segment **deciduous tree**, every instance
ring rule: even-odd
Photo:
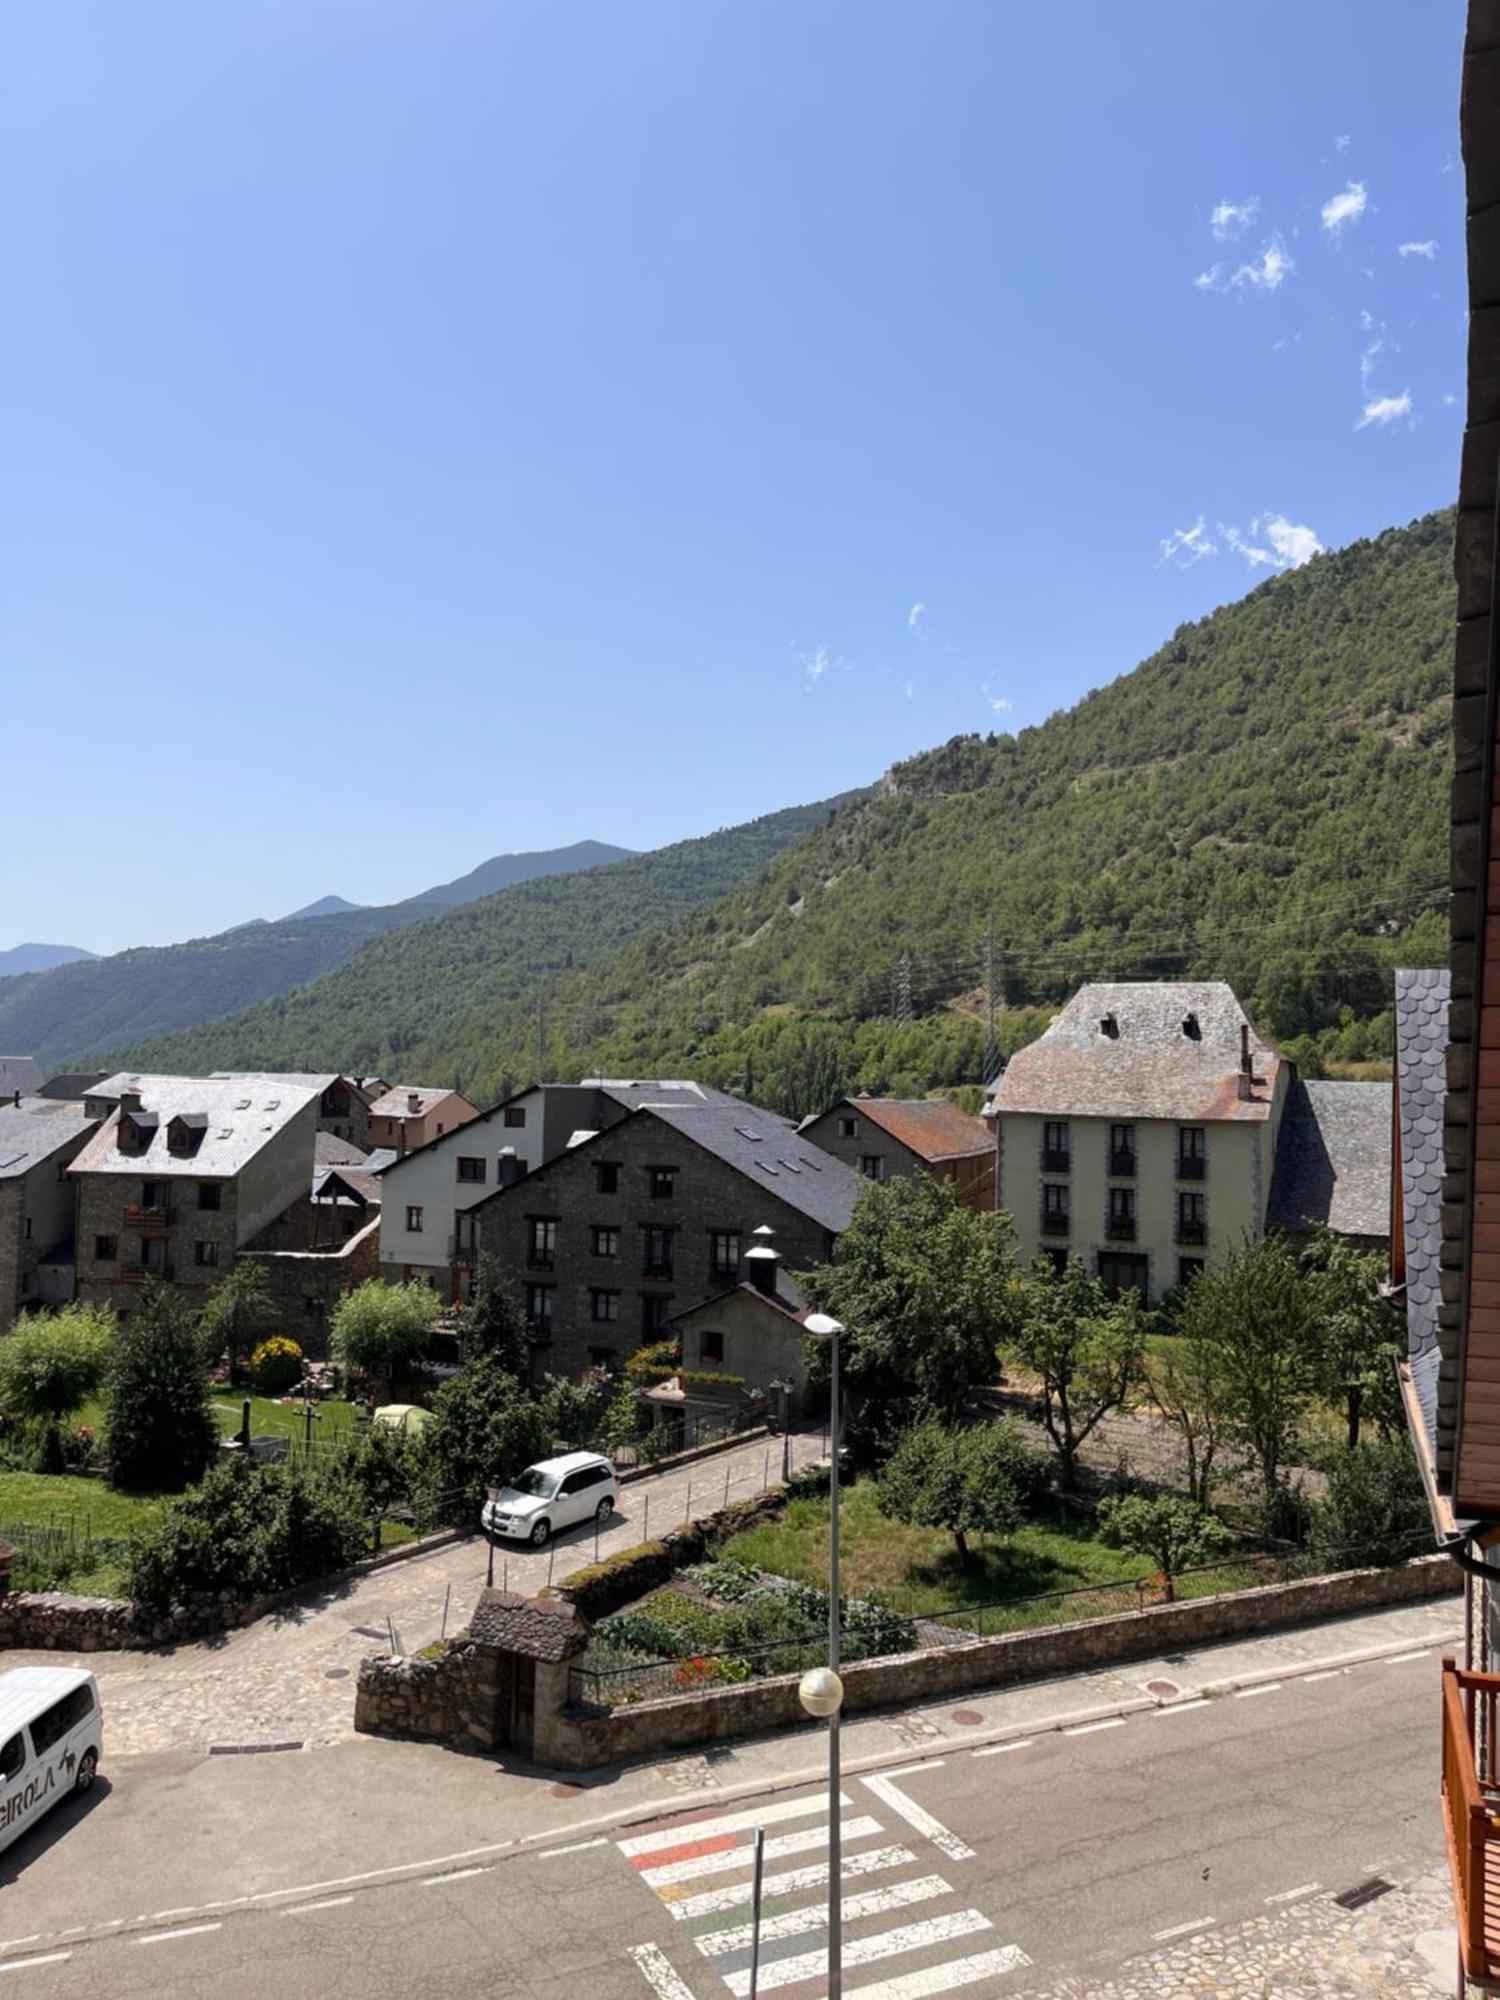
[[[40,1463],[46,1472],[63,1469],[62,1430],[67,1419],[99,1388],[109,1364],[115,1341],[114,1321],[106,1312],[74,1304],[53,1313],[24,1316],[0,1344],[0,1401],[15,1415],[37,1426]]]
[[[930,1419],[913,1427],[901,1437],[880,1475],[878,1489],[881,1511],[910,1525],[944,1529],[952,1533],[961,1563],[971,1562],[968,1537],[974,1533],[1011,1534],[1021,1525],[1046,1480],[1045,1466],[1013,1424],[1001,1422],[956,1429],[942,1420]]]
[[[1099,1518],[1104,1539],[1152,1559],[1162,1577],[1166,1601],[1174,1598],[1174,1580],[1188,1569],[1214,1561],[1232,1547],[1232,1537],[1222,1522],[1194,1502],[1174,1495],[1149,1496],[1134,1494],[1108,1499],[1101,1505]]]
[[[1061,1273],[1040,1261],[1027,1279],[1010,1353],[1040,1379],[1043,1424],[1059,1458],[1059,1484],[1067,1491],[1076,1486],[1078,1451],[1105,1417],[1122,1406],[1140,1379],[1145,1347],[1145,1327],[1137,1293],[1130,1289],[1114,1300],[1078,1259],[1071,1259]]]
[[[418,1280],[394,1285],[374,1278],[345,1294],[336,1308],[332,1326],[333,1348],[344,1368],[380,1380],[388,1394],[395,1377],[426,1352],[438,1304],[431,1288]]]

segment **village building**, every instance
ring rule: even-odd
[[[805,1121],[799,1130],[813,1143],[857,1170],[864,1177],[878,1182],[921,1171],[948,1184],[962,1203],[981,1212],[995,1207],[995,1148],[992,1134],[983,1121],[964,1112],[948,1098],[900,1099],[860,1096],[843,1098],[823,1113]]]
[[[345,1074],[308,1072],[243,1072],[215,1071],[210,1074],[216,1079],[247,1079],[295,1086],[315,1091],[319,1097],[318,1130],[367,1152],[373,1143],[370,1130],[371,1098],[359,1081]]]
[[[9,1329],[20,1312],[32,1307],[65,1303],[74,1287],[74,1191],[68,1170],[96,1127],[97,1120],[86,1115],[81,1104],[24,1095],[0,1103],[0,1335]]]
[[[389,1147],[399,1156],[412,1152],[481,1116],[479,1109],[456,1091],[395,1084],[368,1101],[368,1142],[371,1147]]]

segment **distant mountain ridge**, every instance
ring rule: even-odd
[[[632,857],[637,851],[593,840],[585,840],[554,850],[493,856],[464,875],[424,891],[413,900],[455,907],[491,894],[520,881],[593,868]]]
[[[282,921],[295,922],[309,918],[351,913],[366,907],[334,894],[326,895],[291,913]]]
[[[94,960],[97,955],[85,949],[73,946],[28,942],[0,951],[0,978],[43,972],[65,964]]]

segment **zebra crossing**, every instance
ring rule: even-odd
[[[828,1862],[796,1857],[827,1853],[828,1801],[821,1793],[714,1816],[663,1821],[615,1842],[617,1850],[697,1947],[709,1981],[720,1980],[734,2000],[748,2000],[751,1979],[753,1842],[757,1827],[765,1832],[757,1992],[783,2000],[820,2000],[827,1979]],[[842,1959],[846,2000],[938,2000],[950,1992],[1000,1981],[1031,1963],[1019,1946],[993,1942],[994,1925],[907,1843],[915,1836],[935,1846],[946,1863],[973,1859],[973,1851],[887,1777],[861,1779],[862,1796],[840,1795]],[[701,2000],[656,1945],[639,1946],[630,1955],[659,2000]],[[887,1820],[863,1809],[867,1803],[887,1808]]]

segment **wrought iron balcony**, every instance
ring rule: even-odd
[[[472,1265],[478,1257],[478,1243],[471,1238],[451,1236],[447,1239],[447,1255],[451,1264],[462,1266]]]
[[[1179,1219],[1176,1230],[1176,1242],[1186,1245],[1203,1245],[1206,1240],[1206,1224],[1201,1221]]]
[[[1177,1162],[1177,1179],[1200,1181],[1206,1177],[1206,1157],[1179,1154]]]
[[[1137,1171],[1137,1155],[1134,1148],[1112,1148],[1109,1155],[1108,1171],[1110,1176],[1120,1178],[1134,1178]]]
[[[138,1264],[127,1264],[121,1267],[120,1277],[122,1281],[128,1284],[139,1284],[150,1278],[155,1278],[168,1283],[172,1282],[175,1274],[173,1265],[149,1266]]]
[[[1042,1172],[1050,1174],[1068,1174],[1071,1170],[1071,1155],[1069,1149],[1043,1148],[1042,1155]]]
[[[1107,1240],[1132,1242],[1136,1240],[1137,1232],[1137,1223],[1134,1216],[1126,1217],[1116,1216],[1108,1219],[1105,1231]]]
[[[1041,1234],[1050,1237],[1066,1237],[1070,1232],[1070,1217],[1065,1213],[1044,1213],[1041,1223]]]

